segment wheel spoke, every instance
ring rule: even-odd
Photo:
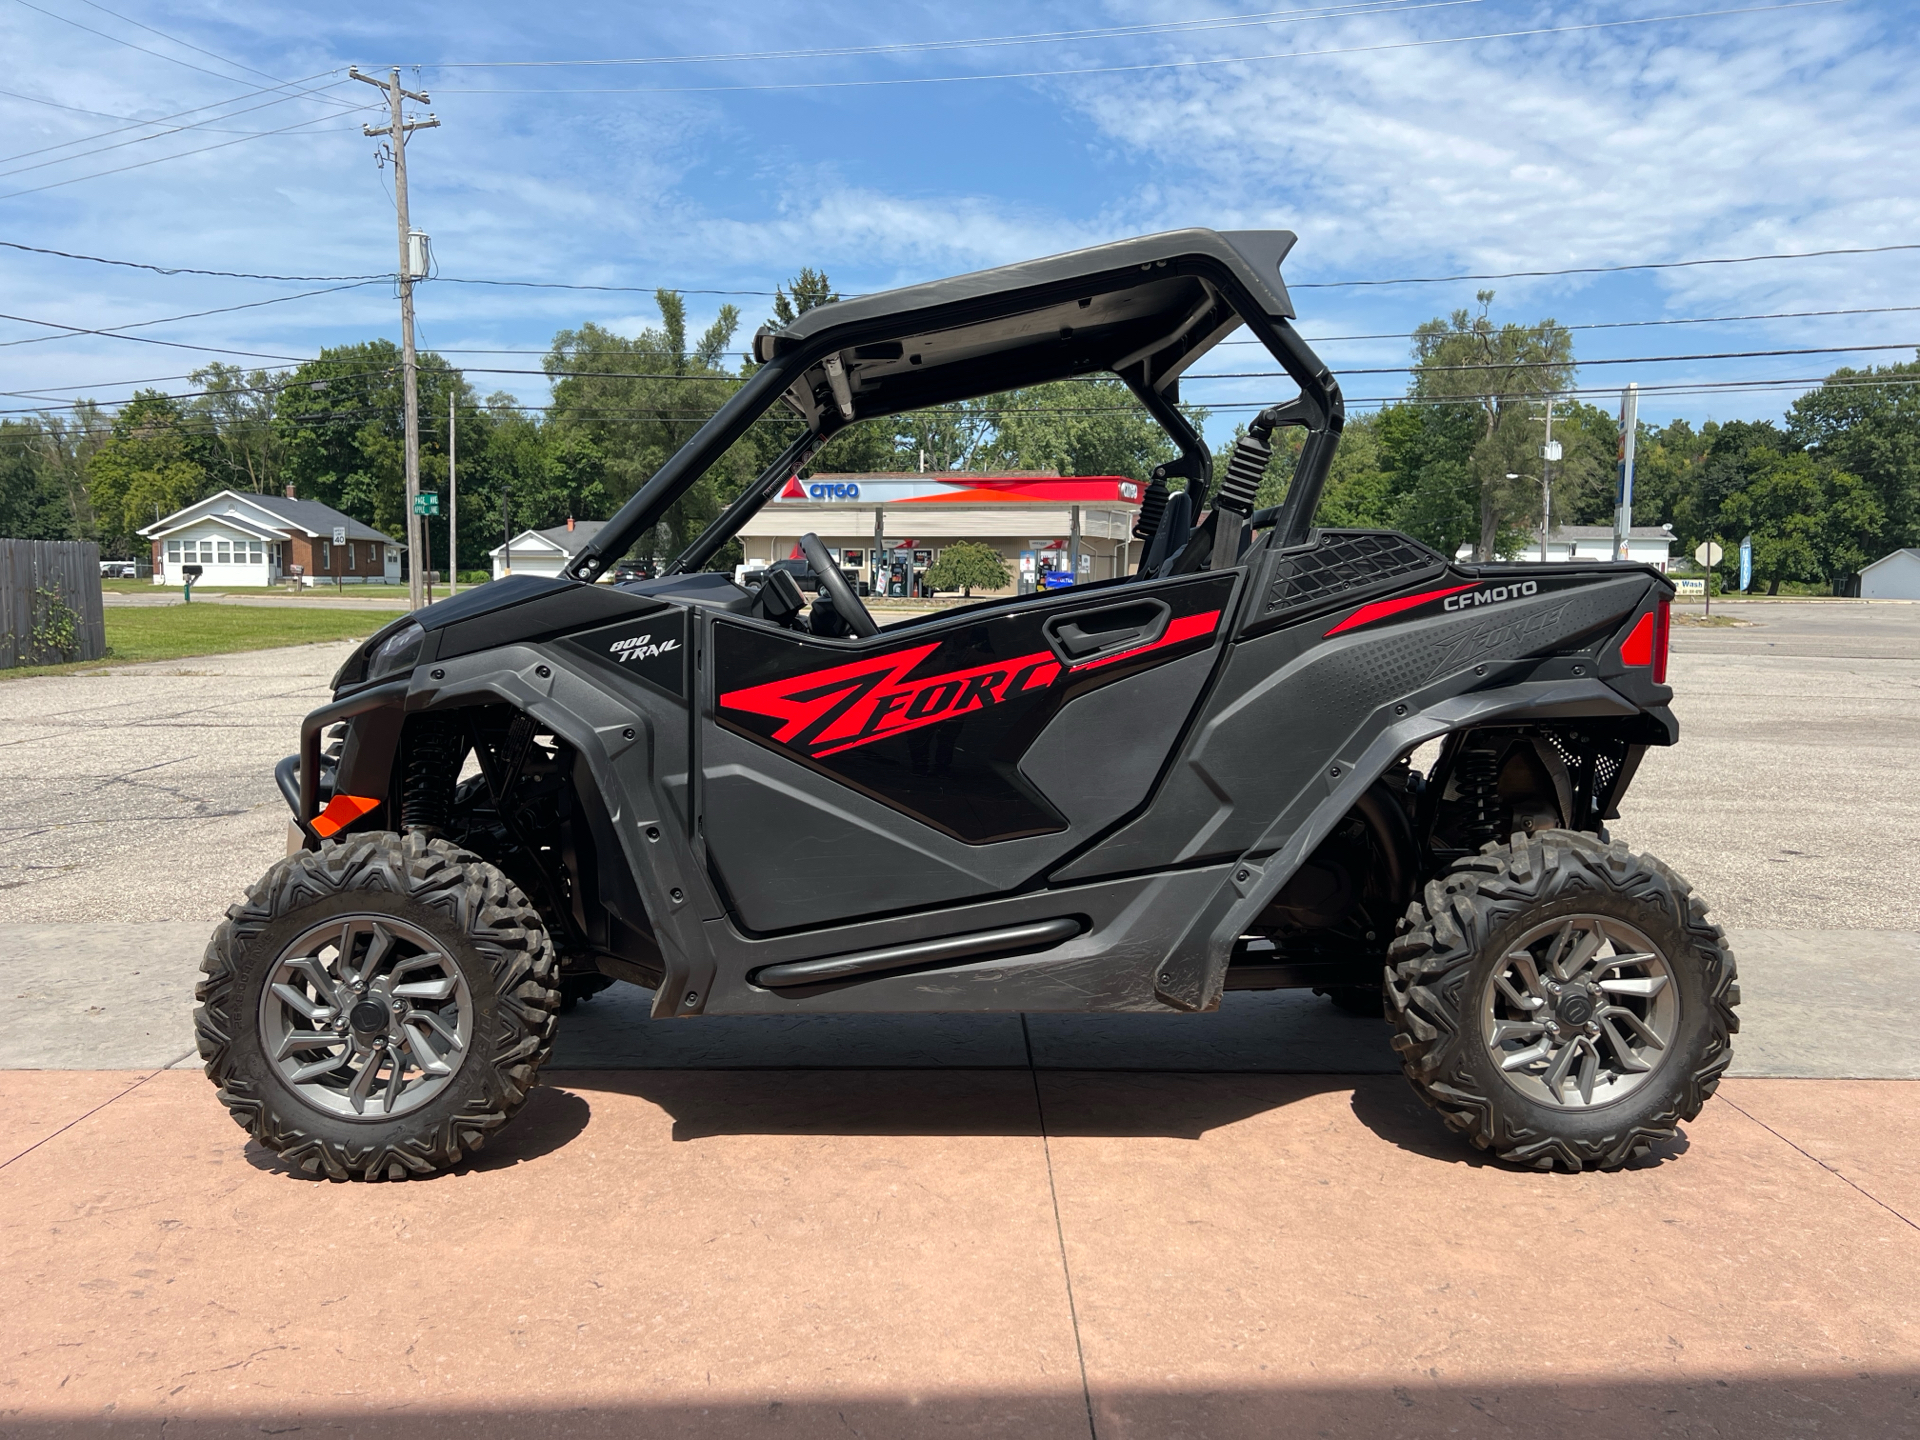
[[[315,1001],[295,988],[283,982],[275,982],[271,987],[272,994],[299,1012],[309,1023],[317,1025],[331,1020],[337,1011],[330,1005]]]
[[[330,1047],[343,1043],[343,1037],[332,1030],[318,1031],[304,1031],[295,1029],[288,1031],[277,1044],[273,1058],[277,1060],[285,1059],[296,1050],[323,1046]]]
[[[1669,976],[1662,974],[1643,977],[1604,979],[1598,982],[1600,990],[1610,995],[1652,998],[1666,988]],[[1653,956],[1632,956],[1625,959],[1642,961],[1654,959]]]
[[[361,1069],[349,1089],[349,1098],[356,1113],[364,1113],[365,1102],[380,1066],[382,1052],[378,1050],[367,1050]]]
[[[1583,1049],[1577,1083],[1583,1104],[1591,1104],[1600,1060],[1597,1048],[1584,1041],[1578,1048]]]
[[[1557,1102],[1564,1102],[1563,1086],[1574,1061],[1578,1055],[1580,1046],[1570,1043],[1560,1048],[1542,1079]]]
[[[1529,1009],[1539,1009],[1548,1003],[1546,991],[1533,956],[1529,951],[1522,949],[1511,953],[1507,958],[1519,975],[1529,994],[1525,998],[1516,996],[1516,1002]]]
[[[295,1083],[305,1083],[337,1070],[351,1058],[353,1053],[351,1047],[346,1047],[338,1054],[300,1066],[294,1070],[288,1078]]]
[[[438,952],[429,951],[409,958],[398,963],[391,972],[390,979],[397,982],[405,976],[418,970],[434,966],[448,966],[447,957]]]
[[[1598,917],[1589,917],[1587,921],[1588,927],[1561,966],[1556,969],[1557,978],[1563,981],[1573,980],[1587,968],[1600,948],[1608,939]]]
[[[1636,1032],[1643,1047],[1664,1050],[1666,1046],[1662,1038],[1638,1015],[1625,1007],[1610,1006],[1602,1009],[1597,1017],[1603,1024],[1624,1021]]]
[[[417,1023],[423,1023],[441,1037],[448,1051],[464,1049],[464,1043],[453,1029],[449,1028],[437,1013],[430,1011],[411,1009],[402,1018],[402,1027],[410,1027]]]
[[[1652,1069],[1652,1063],[1641,1058],[1614,1027],[1611,1019],[1600,1021],[1600,1026],[1614,1053],[1615,1063],[1623,1073],[1643,1073]]]
[[[414,1056],[424,1074],[433,1076],[450,1074],[451,1070],[424,1035],[409,1025],[402,1025],[409,1050]]]
[[[403,1077],[404,1067],[397,1049],[389,1049],[391,1069],[382,1100],[382,1112],[388,1114],[392,1113],[394,1103],[402,1090],[404,1082]]]
[[[357,980],[363,985],[368,983],[394,943],[394,937],[380,922],[374,921],[371,925],[372,938],[369,943],[366,957],[357,974]]]
[[[1501,1045],[1510,1040],[1533,1038],[1543,1035],[1545,1031],[1545,1022],[1534,1020],[1520,1020],[1516,1021],[1501,1021],[1494,1023],[1492,1040],[1495,1045]]]
[[[396,998],[412,1000],[445,1000],[452,994],[457,982],[450,976],[438,980],[414,981],[393,986],[389,993]]]
[[[329,1006],[337,1012],[340,1007],[339,993],[334,977],[316,955],[310,955],[297,958],[288,963],[287,968],[304,974]]]
[[[1504,1057],[1500,1062],[1502,1070],[1510,1072],[1523,1069],[1535,1063],[1549,1059],[1553,1053],[1552,1043],[1543,1037],[1536,1045],[1528,1049],[1515,1052]]]

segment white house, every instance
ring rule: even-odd
[[[1865,599],[1897,599],[1920,600],[1920,548],[1904,548],[1893,552],[1864,567],[1859,574],[1859,596]]]
[[[506,544],[491,551],[493,578],[498,579],[510,574],[558,577],[565,565],[604,527],[605,521],[570,520],[564,525],[539,530],[527,529],[515,536]]]
[[[1614,556],[1612,526],[1558,526],[1548,536],[1545,559],[1551,562],[1579,561],[1588,563],[1611,560]],[[1670,568],[1674,538],[1669,525],[1657,527],[1632,527],[1628,537],[1629,563],[1652,565],[1664,574]],[[1537,561],[1542,558],[1538,534],[1523,547],[1505,559],[1516,561]],[[1472,545],[1463,545],[1455,558],[1467,561],[1472,555]]]
[[[304,583],[398,583],[402,577],[402,547],[388,536],[324,504],[283,496],[225,490],[182,509],[139,531],[153,543],[153,582],[158,585],[182,585],[187,564],[202,567],[196,584],[225,587],[267,587],[298,574]],[[335,543],[334,536],[344,531],[344,543]]]

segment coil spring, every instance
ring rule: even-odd
[[[1498,837],[1500,828],[1499,757],[1492,749],[1475,748],[1462,753],[1456,766],[1456,786],[1467,817],[1460,828],[1470,848],[1477,849]]]
[[[1242,516],[1250,515],[1272,453],[1272,446],[1265,435],[1251,429],[1237,440],[1215,503],[1216,509],[1223,509]]]
[[[402,821],[404,829],[444,830],[448,824],[457,774],[465,755],[466,739],[463,728],[441,717],[425,716],[412,721],[407,731],[405,772],[402,790]]]
[[[1133,537],[1142,541],[1150,540],[1157,530],[1164,515],[1169,499],[1169,489],[1163,477],[1157,472],[1146,490],[1132,529]]]

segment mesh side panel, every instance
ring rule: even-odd
[[[1265,600],[1268,615],[1443,564],[1440,555],[1406,536],[1390,532],[1362,531],[1321,531],[1316,544],[1281,556]]]

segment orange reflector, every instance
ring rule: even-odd
[[[322,839],[329,838],[349,824],[378,807],[382,802],[376,798],[345,795],[335,795],[323,811],[312,819],[311,827]]]
[[[1621,644],[1620,655],[1622,664],[1631,667],[1643,667],[1652,665],[1654,657],[1654,636],[1655,618],[1652,612],[1642,615],[1625,641]]]
[[[1669,660],[1671,628],[1670,601],[1663,597],[1658,603],[1658,619],[1654,646],[1653,679],[1656,684],[1666,684]]]

